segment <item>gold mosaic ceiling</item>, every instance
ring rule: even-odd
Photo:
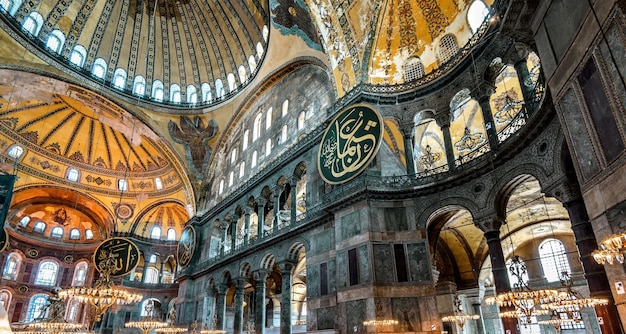
[[[59,54],[69,62],[75,49],[83,47],[86,52],[82,72],[89,75],[97,59],[103,59],[106,64],[105,81],[110,84],[114,81],[115,70],[122,69],[127,74],[124,88],[127,93],[133,92],[134,77],[141,76],[146,80],[145,96],[149,97],[155,80],[163,82],[163,102],[167,103],[170,99],[169,91],[173,83],[181,88],[181,101],[186,102],[187,86],[193,85],[197,91],[198,103],[202,102],[201,89],[203,83],[210,85],[213,100],[217,96],[216,81],[221,80],[226,94],[230,91],[228,83],[228,75],[233,74],[237,90],[248,83],[258,68],[266,47],[266,37],[263,27],[268,25],[269,15],[267,1],[257,0],[218,1],[198,0],[125,0],[121,1],[101,0],[71,0],[67,1],[35,0],[25,2],[13,16],[20,25],[31,12],[39,13],[43,19],[43,27],[34,35],[43,45],[55,31],[60,31],[65,38]],[[255,59],[253,67],[250,62],[250,56]]]

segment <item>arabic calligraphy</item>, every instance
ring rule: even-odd
[[[333,184],[343,183],[358,175],[369,163],[375,155],[380,145],[383,131],[382,120],[377,111],[367,105],[356,105],[348,108],[338,114],[328,127],[320,145],[318,165],[320,173],[326,182]]]
[[[179,265],[185,267],[190,263],[194,253],[195,245],[195,229],[191,226],[187,226],[183,231],[180,238],[177,253],[178,261]]]
[[[98,271],[103,273],[108,271],[111,277],[116,277],[123,276],[131,272],[137,265],[139,261],[139,250],[136,245],[129,240],[124,238],[110,238],[101,243],[94,253],[94,263]]]

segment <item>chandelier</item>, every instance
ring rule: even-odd
[[[56,287],[51,290],[52,295],[48,297],[46,303],[39,308],[39,316],[28,323],[19,323],[19,325],[25,325],[19,333],[40,333],[55,334],[69,332],[74,332],[83,328],[83,324],[67,322],[62,318],[64,318],[66,306],[64,301],[58,296],[60,288]]]
[[[169,327],[164,327],[155,329],[156,332],[159,333],[175,334],[178,333],[187,332],[188,329],[183,327],[179,327],[167,326]]]
[[[168,327],[168,323],[161,320],[154,316],[155,312],[154,301],[149,299],[145,304],[146,316],[142,319],[138,321],[131,321],[124,324],[125,328],[137,328],[141,330],[144,334],[148,333],[154,329],[160,329]]]
[[[576,322],[582,321],[580,311],[583,308],[592,308],[599,306],[608,305],[608,299],[591,297],[587,298],[582,297],[578,291],[572,290],[573,280],[568,272],[563,272],[560,277],[561,286],[565,287],[565,291],[561,292],[558,300],[546,304],[540,305],[544,309],[549,310],[553,313],[567,313],[569,319],[571,319]]]
[[[198,324],[196,320],[192,325],[191,324],[192,329],[189,333],[196,334],[223,334],[227,332],[224,330],[216,329],[217,325],[217,316],[214,316],[212,320],[211,329],[203,329],[199,331],[196,331]]]
[[[475,320],[480,318],[480,316],[476,314],[467,314],[463,312],[461,300],[455,295],[454,305],[455,307],[453,315],[445,316],[441,318],[442,322],[448,322],[457,324],[460,328],[462,333],[465,324],[470,320]]]
[[[116,258],[112,252],[109,252],[107,257],[97,266],[101,274],[92,287],[72,287],[62,290],[58,293],[60,298],[68,300],[72,298],[89,304],[92,311],[90,314],[90,329],[95,322],[101,321],[103,315],[113,304],[120,304],[122,305],[136,303],[142,300],[143,296],[140,294],[130,292],[114,285],[110,278],[111,274],[116,268]]]
[[[528,286],[527,281],[526,266],[519,258],[519,256],[513,256],[509,269],[511,275],[517,279],[517,282],[512,285],[511,291],[501,293],[491,297],[485,298],[485,302],[490,305],[496,304],[500,307],[514,307],[514,310],[500,312],[500,318],[517,318],[525,325],[531,322],[532,317],[540,315],[547,314],[546,310],[537,309],[536,305],[557,301],[559,298],[559,292],[555,289],[545,289],[533,290]]]
[[[376,330],[376,334],[381,332],[381,327],[388,326],[394,326],[399,324],[398,320],[390,319],[376,319],[374,320],[368,320],[363,322],[364,327],[365,326],[374,326]],[[356,330],[356,325],[355,327],[355,332]]]
[[[601,241],[598,249],[592,252],[592,256],[597,263],[603,265],[607,263],[610,265],[612,265],[616,259],[620,264],[624,264],[624,251],[623,249],[626,238],[626,233],[619,234],[615,234],[608,237]]]

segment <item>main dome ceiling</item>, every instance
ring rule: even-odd
[[[15,24],[21,26],[22,30],[30,31],[25,19],[31,17],[40,22],[40,27],[32,30],[32,37],[45,45],[52,54],[56,51],[73,69],[100,80],[121,91],[157,102],[179,104],[189,102],[196,104],[216,103],[247,84],[259,67],[267,44],[269,12],[267,1],[259,0],[216,1],[202,0],[126,0],[122,1],[102,0],[71,0],[65,1],[35,0],[25,2],[12,14]],[[50,42],[50,38],[59,38],[60,46],[54,51],[56,44]],[[196,103],[192,101],[194,93]]]

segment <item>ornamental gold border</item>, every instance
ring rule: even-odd
[[[182,237],[184,234],[186,230],[190,230],[192,234],[193,242],[193,247],[191,248],[191,252],[189,260],[189,263],[182,265],[182,267],[186,267],[191,263],[191,259],[192,259],[195,253],[196,243],[196,233],[195,228],[191,225],[189,225],[184,228],[182,233],[181,234],[181,238],[177,246],[176,253],[176,259],[179,265],[181,265],[179,258],[179,252],[182,239]]]
[[[99,246],[97,247],[92,256],[92,261],[95,267],[96,271],[100,272],[97,265],[95,257],[98,252],[101,248],[104,243],[107,242],[111,240],[118,239],[126,241],[131,244],[131,245],[137,249],[138,255],[142,255],[140,250],[135,243],[130,240],[131,239],[120,237],[113,237],[105,240],[101,242]],[[139,263],[139,259],[135,265],[135,266],[126,273],[122,275],[110,275],[110,277],[122,277],[127,275],[134,270],[135,270]]]
[[[369,165],[378,153],[380,146],[383,141],[384,131],[384,120],[377,108],[370,104],[364,103],[357,103],[344,108],[340,112],[335,115],[322,135],[322,139],[319,144],[317,159],[318,172],[321,178],[327,183],[332,185],[336,185],[345,183],[350,181],[361,174]],[[370,109],[375,113],[379,120],[381,125],[380,128],[380,134],[378,143],[376,145],[375,152],[366,164],[360,170],[350,177],[340,182],[331,181],[327,180],[323,173],[321,172],[320,163],[320,157],[322,148],[322,144],[332,126],[339,117],[343,115],[346,111],[356,107],[366,107]]]

